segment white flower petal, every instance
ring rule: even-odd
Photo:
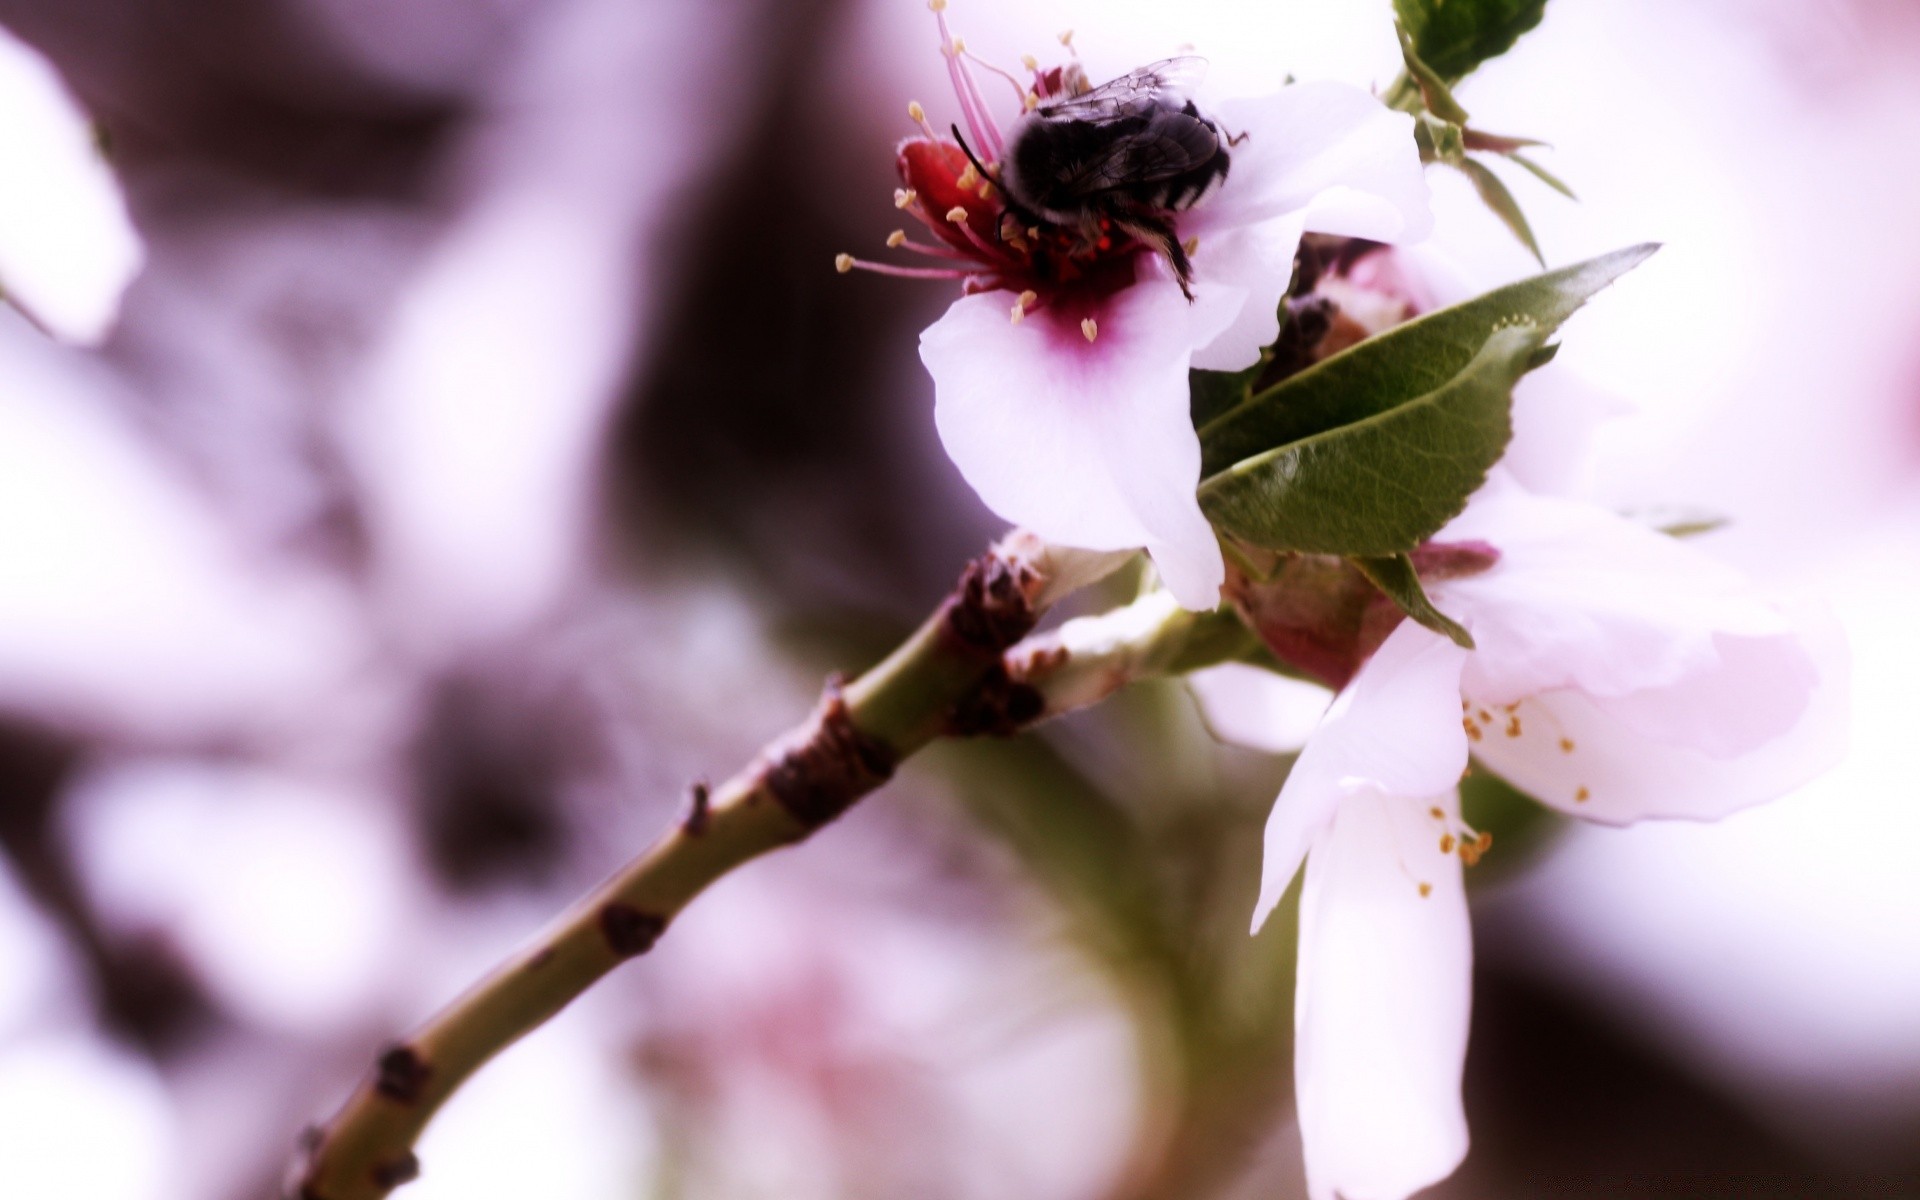
[[[1296,214],[1244,228],[1226,229],[1200,240],[1193,257],[1196,295],[1203,299],[1221,287],[1238,289],[1242,297],[1232,322],[1213,339],[1195,348],[1192,366],[1210,370],[1237,371],[1252,365],[1279,334],[1278,310],[1290,284],[1305,216]]]
[[[1215,537],[1195,498],[1201,455],[1190,417],[1187,372],[1197,324],[1218,322],[1218,305],[1196,314],[1173,283],[1150,278],[1116,294],[1088,314],[1098,324],[1092,341],[1081,330],[1082,313],[1041,309],[1017,323],[1010,320],[1011,297],[999,292],[963,297],[921,335],[921,356],[936,384],[936,422],[947,452],[990,509],[1055,543],[1095,550],[1148,549],[1169,589],[1189,608],[1214,608],[1225,569]]]
[[[1252,925],[1256,931],[1279,901],[1311,843],[1327,825],[1345,797],[1370,789],[1401,797],[1431,796],[1452,790],[1467,765],[1467,743],[1460,712],[1460,676],[1468,651],[1408,620],[1400,624],[1334,702],[1289,775],[1266,824],[1262,885]]]
[[[1708,820],[1781,796],[1834,765],[1843,756],[1848,718],[1848,659],[1844,636],[1830,614],[1816,606],[1793,612],[1796,634],[1729,654],[1727,669],[1686,682],[1665,699],[1627,698],[1636,721],[1662,714],[1697,725],[1700,711],[1746,714],[1747,727],[1725,717],[1732,730],[1716,731],[1722,742],[1703,749],[1652,736],[1608,709],[1620,707],[1569,691],[1555,691],[1521,702],[1515,711],[1522,733],[1512,738],[1488,729],[1473,751],[1491,770],[1542,802],[1570,814],[1618,825],[1653,816]],[[1713,753],[1753,742],[1755,733],[1774,728],[1797,707],[1799,712],[1788,728],[1740,753]],[[1769,674],[1790,651],[1805,660],[1802,666]],[[1702,732],[1696,726],[1681,732],[1698,741]]]
[[[1296,1090],[1309,1193],[1313,1200],[1400,1200],[1451,1173],[1464,1157],[1469,1140],[1460,1091],[1471,1004],[1471,936],[1459,858],[1438,849],[1443,826],[1428,814],[1433,806],[1457,818],[1457,800],[1450,791],[1438,799],[1390,797],[1367,789],[1343,800],[1332,824],[1313,843],[1302,893],[1296,1004]]]
[[[122,292],[138,270],[145,252],[129,221],[117,183],[100,154],[91,124],[43,58],[0,28],[0,168],[0,291],[56,336],[75,343],[95,344],[105,336],[117,313]]]
[[[1614,697],[1671,684],[1714,668],[1720,659],[1715,636],[1766,637],[1789,632],[1786,616],[1762,599],[1740,573],[1675,540],[1589,504],[1529,494],[1498,472],[1438,540],[1483,540],[1500,549],[1499,564],[1483,574],[1439,584],[1430,590],[1441,607],[1466,622],[1478,643],[1465,674],[1466,692],[1495,707],[1544,691],[1573,687],[1594,696]]]
[[[1327,711],[1332,694],[1318,684],[1292,679],[1249,664],[1227,663],[1189,674],[1186,681],[1210,732],[1222,741],[1272,753],[1291,753],[1302,748]]]
[[[1215,114],[1229,136],[1247,138],[1231,148],[1227,181],[1180,220],[1180,233],[1205,238],[1211,233],[1305,211],[1307,230],[1396,242],[1419,240],[1432,229],[1428,190],[1414,140],[1412,117],[1388,109],[1369,93],[1343,83],[1317,81],[1291,85],[1270,96],[1222,101]]]

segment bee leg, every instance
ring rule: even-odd
[[[1178,284],[1184,296],[1191,302],[1194,298],[1191,288],[1192,264],[1170,221],[1165,218],[1146,214],[1129,214],[1115,217],[1116,224],[1130,236],[1166,258],[1173,269]]]

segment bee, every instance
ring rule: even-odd
[[[1091,243],[1105,221],[1167,259],[1184,294],[1191,298],[1192,264],[1178,238],[1173,219],[1229,174],[1229,147],[1245,137],[1230,139],[1216,122],[1202,115],[1187,95],[1206,69],[1206,59],[1184,56],[1157,61],[1097,87],[1088,87],[1078,70],[1070,71],[1068,89],[1043,101],[1010,131],[1001,159],[999,183],[1015,215],[1082,230]]]

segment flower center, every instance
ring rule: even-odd
[[[895,206],[920,221],[931,238],[913,238],[903,228],[890,235],[886,244],[936,261],[941,265],[911,266],[863,260],[844,253],[835,259],[839,271],[862,270],[899,277],[961,279],[968,294],[998,289],[1016,294],[1009,316],[1016,323],[1035,311],[1053,309],[1091,341],[1097,337],[1096,302],[1135,283],[1141,255],[1154,249],[1107,214],[1090,212],[1074,223],[1052,220],[1010,203],[1001,185],[1002,156],[1008,144],[973,73],[974,65],[1008,81],[1025,115],[1035,110],[1043,98],[1086,91],[1086,78],[1077,61],[1042,71],[1034,59],[1022,59],[1031,79],[1028,83],[973,56],[947,26],[944,0],[931,0],[951,81],[968,133],[955,126],[951,138],[938,134],[917,101],[908,105],[908,114],[922,132],[900,144],[895,165],[903,186],[895,192]],[[1071,51],[1070,34],[1060,38]]]

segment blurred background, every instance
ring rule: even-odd
[[[997,528],[939,451],[915,336],[952,298],[942,285],[835,275],[835,252],[873,253],[894,224],[892,154],[910,96],[952,119],[934,28],[921,0],[0,0],[0,26],[45,57],[100,126],[147,258],[101,348],[64,347],[0,306],[0,1195],[65,1200],[234,1200],[272,1195],[301,1126],[332,1112],[379,1045],[429,1013],[672,819],[691,780],[722,776],[807,710],[826,672],[868,664],[921,616]],[[1907,0],[1552,0],[1543,26],[1459,90],[1480,127],[1554,141],[1546,161],[1583,203],[1510,176],[1552,263],[1654,238],[1667,249],[1568,326],[1554,386],[1600,390],[1634,409],[1602,430],[1593,487],[1610,506],[1686,505],[1735,519],[1702,543],[1781,591],[1829,596],[1856,645],[1854,752],[1804,793],[1716,825],[1567,830],[1536,818],[1476,870],[1477,1002],[1466,1089],[1475,1151],[1435,1196],[1920,1196],[1920,789],[1913,758],[1920,531],[1920,15]],[[1290,1102],[1291,913],[1248,940],[1261,823],[1286,763],[1213,743],[1182,687],[1149,685],[1028,739],[940,746],[817,840],[723,880],[660,946],[487,1068],[429,1131],[412,1197],[1185,1200],[1303,1194]],[[1194,45],[1224,92],[1325,75],[1384,87],[1398,68],[1387,1],[953,0],[957,31],[990,60],[1056,55],[1067,27],[1096,79]],[[1441,246],[1488,286],[1531,266],[1460,178],[1433,175]]]

